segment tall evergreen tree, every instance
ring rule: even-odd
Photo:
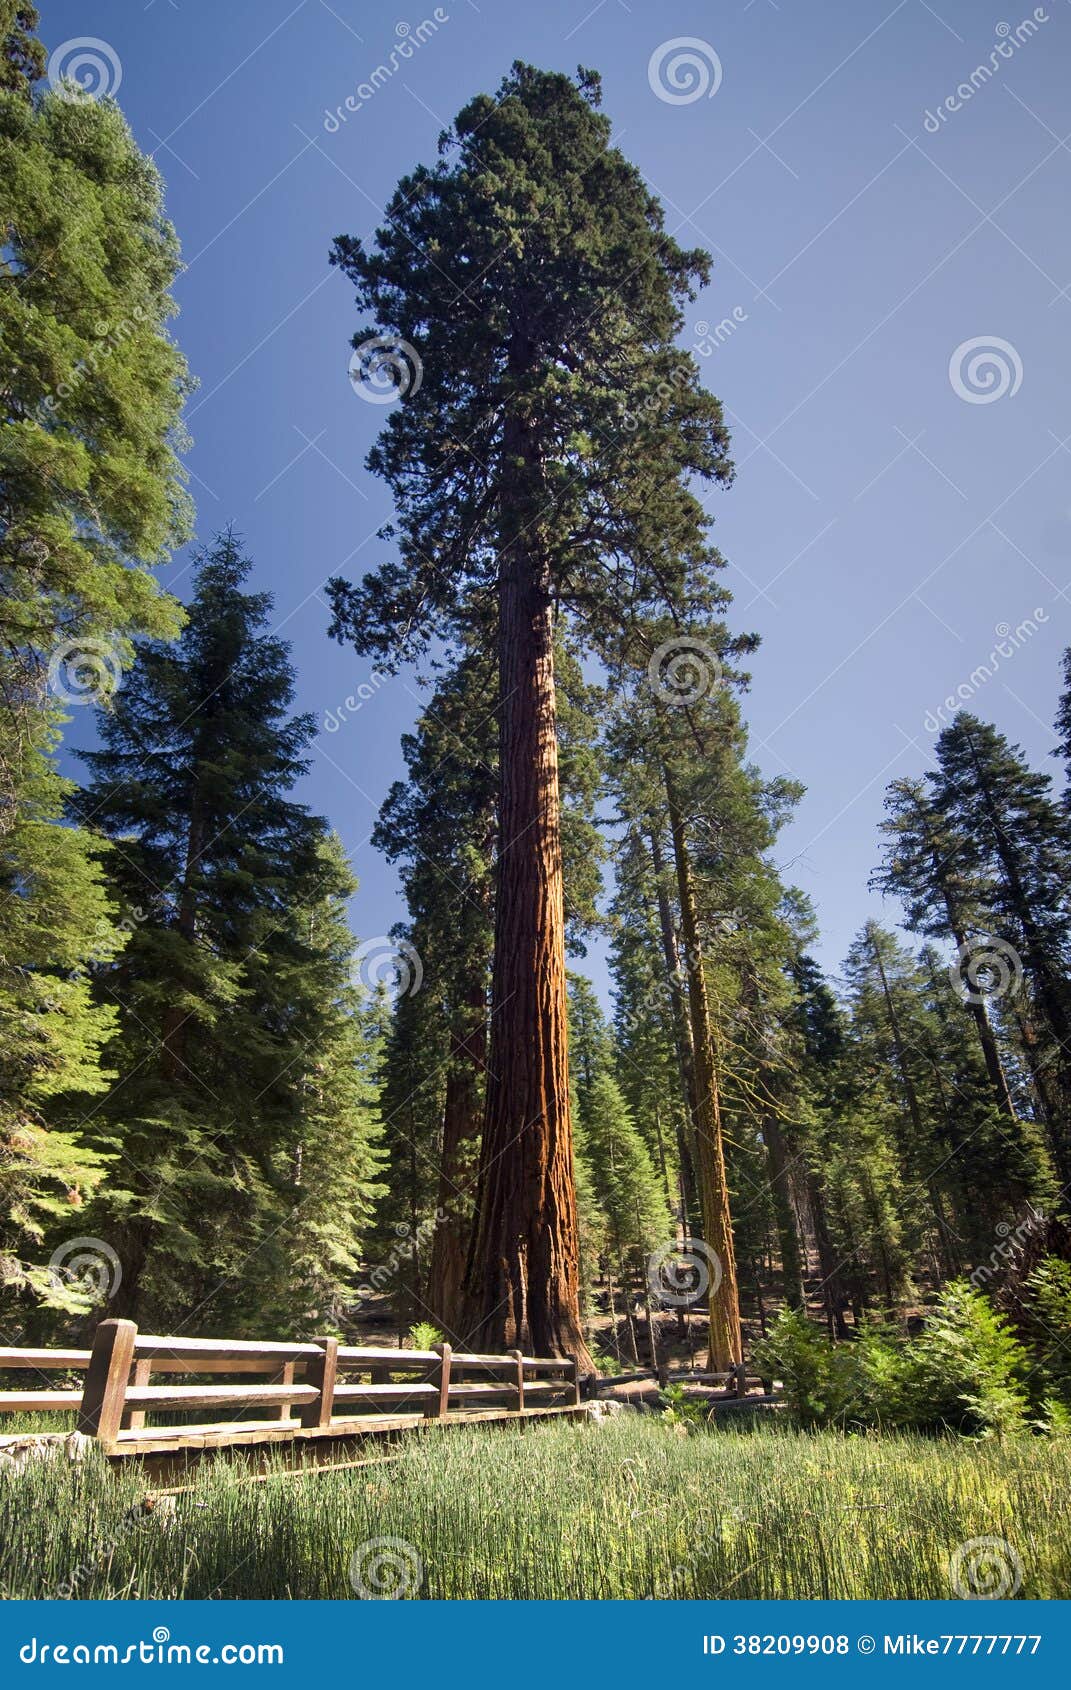
[[[649,1254],[669,1239],[669,1211],[663,1181],[631,1114],[615,1073],[615,1052],[611,1032],[589,981],[580,975],[570,975],[570,1039],[578,1147],[589,1176],[591,1192],[600,1217],[601,1245],[611,1287],[615,1278],[625,1299],[625,1315],[634,1360],[639,1360],[631,1305],[637,1283],[642,1288],[650,1309],[647,1264]]]
[[[188,533],[188,509],[176,454],[181,406],[189,385],[184,363],[166,328],[175,307],[168,291],[180,266],[175,234],[164,216],[159,174],[139,150],[113,101],[74,100],[32,88],[43,68],[34,7],[4,0],[0,20],[4,38],[0,84],[0,179],[3,183],[4,248],[0,261],[0,360],[4,371],[0,415],[0,796],[7,811],[18,808],[23,766],[49,742],[45,689],[51,661],[56,686],[77,696],[114,686],[132,633],[161,634],[178,628],[178,606],[160,593],[149,567]]]
[[[1065,816],[1051,796],[1051,778],[1031,771],[1020,750],[990,726],[962,712],[937,739],[938,768],[933,778],[933,804],[943,824],[955,834],[958,856],[972,881],[984,927],[971,937],[1012,947],[990,958],[985,942],[967,960],[967,990],[987,992],[1003,1007],[1017,1008],[1020,971],[1025,973],[1027,992],[1020,1021],[1037,1090],[1042,1101],[1053,1159],[1063,1187],[1071,1182],[1071,910],[1067,892],[1071,871],[1071,841]]]
[[[941,816],[921,781],[902,779],[891,783],[886,801],[887,817],[881,826],[889,841],[883,867],[874,878],[883,891],[895,893],[904,900],[910,930],[951,939],[962,956],[969,950],[968,932],[983,919],[984,890],[968,872],[958,838]],[[969,992],[965,1001],[974,1024],[997,1106],[1012,1120],[1016,1114],[996,1036],[982,993]]]
[[[66,1095],[76,1091],[82,1099],[101,1096],[116,1077],[103,1060],[102,1050],[115,1032],[116,1010],[93,999],[90,963],[107,964],[122,948],[125,939],[101,868],[84,831],[59,825],[68,788],[44,753],[23,774],[18,817],[0,841],[0,895],[3,931],[0,946],[0,1286],[26,1318],[37,1304],[72,1312],[88,1307],[77,1286],[48,1271],[46,1241],[98,1187],[108,1164],[77,1129],[86,1107],[64,1108]]]
[[[99,1097],[113,1079],[98,1054],[113,1030],[113,1011],[92,1001],[88,980],[92,962],[113,956],[125,942],[86,834],[60,822],[68,788],[53,764],[66,702],[106,697],[118,682],[132,632],[173,633],[181,620],[178,605],[160,593],[149,570],[187,531],[188,511],[176,454],[179,413],[188,384],[183,360],[166,331],[179,248],[163,213],[160,181],[112,102],[75,101],[37,87],[46,65],[33,4],[0,0],[0,201],[4,234],[0,263],[0,805],[0,1169],[5,1219],[0,1229],[4,1281],[46,1303],[77,1306],[78,1293],[55,1279],[41,1260],[46,1234],[99,1183],[103,1164],[76,1131],[77,1113],[60,1102],[71,1089]]]
[[[636,172],[609,143],[609,123],[597,112],[598,79],[583,72],[578,84],[518,64],[497,93],[470,101],[455,122],[453,155],[402,180],[371,252],[350,236],[337,241],[334,255],[397,357],[426,348],[420,383],[413,379],[368,462],[390,485],[399,511],[398,556],[359,587],[334,583],[335,632],[366,650],[396,652],[398,627],[417,640],[452,631],[478,607],[496,626],[499,669],[499,851],[489,1073],[482,1174],[469,1292],[476,1332],[489,1345],[524,1339],[544,1351],[586,1353],[579,1318],[566,1041],[566,996],[554,676],[554,611],[580,613],[589,639],[611,636],[626,605],[682,603],[707,566],[706,516],[686,479],[729,475],[719,404],[699,387],[697,367],[673,348],[682,302],[709,272],[705,255],[685,252],[664,234],[662,214]],[[662,406],[644,406],[658,383],[683,369]]]
[[[177,645],[144,644],[130,682],[100,719],[101,748],[83,754],[94,775],[76,810],[114,844],[109,855],[114,884],[134,932],[119,962],[99,975],[99,993],[118,1013],[118,1035],[106,1054],[123,1079],[90,1122],[92,1141],[120,1158],[101,1201],[101,1236],[113,1238],[123,1271],[113,1310],[171,1319],[202,1303],[214,1322],[243,1307],[236,1268],[278,1223],[280,1208],[296,1201],[305,1156],[333,1130],[324,1112],[345,1111],[354,1137],[367,1142],[372,1124],[345,1074],[353,1039],[339,1018],[348,1005],[339,911],[353,884],[322,823],[291,797],[315,726],[310,716],[292,715],[293,677],[286,644],[266,630],[271,598],[242,590],[250,566],[230,532],[199,558],[186,630]],[[349,1187],[372,1167],[366,1147],[340,1166],[339,1220],[345,1232],[355,1205]]]
[[[410,1298],[459,1347],[463,1347],[461,1289],[471,1229],[484,1093],[487,1005],[493,924],[492,865],[495,831],[494,664],[483,652],[470,651],[440,679],[414,732],[402,738],[408,779],[391,787],[372,839],[390,860],[402,863],[401,877],[410,917],[405,940],[421,959],[422,1003],[399,1002],[399,1026],[391,1047],[388,1124],[393,1146],[390,1212],[400,1210],[396,1224],[419,1228],[429,1218],[421,1194],[434,1198],[429,1247],[411,1263]],[[425,1096],[410,1099],[414,1036],[430,1040],[437,1059],[421,1082]],[[408,1130],[419,1130],[417,1141],[407,1140]],[[430,1016],[438,1023],[434,1033],[426,1026]]]

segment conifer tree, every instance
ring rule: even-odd
[[[663,1182],[632,1117],[615,1074],[615,1053],[611,1034],[590,982],[580,975],[570,975],[570,1034],[578,1142],[602,1222],[602,1243],[612,1284],[615,1278],[626,1300],[626,1319],[632,1340],[633,1359],[638,1359],[630,1305],[635,1282],[647,1294],[647,1259],[651,1251],[668,1242],[670,1219]]]
[[[53,766],[66,703],[106,697],[118,682],[132,632],[174,632],[179,608],[159,591],[149,570],[186,534],[188,515],[177,458],[179,412],[188,385],[183,360],[166,332],[179,249],[162,209],[160,181],[112,102],[74,101],[38,87],[46,65],[34,4],[4,0],[0,4],[0,177],[5,237],[0,262],[0,914],[0,1175],[5,1220],[0,1227],[3,1281],[37,1302],[76,1309],[80,1293],[46,1270],[46,1233],[61,1229],[100,1181],[104,1164],[75,1129],[79,1112],[63,1107],[68,1091],[99,1098],[113,1080],[99,1053],[115,1027],[113,1010],[91,1000],[90,965],[116,955],[125,941],[89,838],[76,827],[59,825],[69,787]]]
[[[598,78],[583,71],[578,83],[517,64],[494,99],[482,95],[463,108],[436,168],[421,167],[399,185],[372,251],[350,236],[338,239],[334,253],[384,342],[362,329],[353,342],[380,371],[408,360],[402,398],[368,463],[388,480],[398,509],[397,557],[359,585],[333,584],[334,632],[366,651],[399,656],[398,630],[413,645],[482,618],[495,629],[498,650],[499,836],[489,1074],[475,1243],[467,1286],[475,1336],[488,1347],[519,1341],[547,1353],[586,1353],[580,1324],[566,1042],[566,990],[554,674],[555,613],[582,617],[585,639],[609,644],[629,606],[682,606],[706,592],[708,519],[686,481],[729,476],[719,404],[699,387],[697,366],[673,347],[682,302],[710,271],[704,254],[684,251],[665,235],[660,210],[637,173],[609,143],[609,123],[598,113]],[[647,404],[662,383],[666,400]]]
[[[115,1032],[116,1011],[93,998],[91,963],[106,964],[122,949],[125,940],[101,867],[83,830],[60,826],[64,799],[72,783],[61,780],[46,752],[35,756],[23,770],[19,811],[12,827],[0,839],[0,894],[3,940],[0,950],[0,1279],[6,1296],[27,1315],[38,1305],[76,1313],[88,1307],[77,1285],[49,1272],[46,1240],[67,1226],[99,1185],[108,1162],[90,1146],[77,1125],[87,1106],[71,1109],[63,1101],[74,1091],[83,1099],[100,1097],[116,1077],[103,1060],[102,1051]]]
[[[1020,751],[989,725],[962,712],[938,738],[932,801],[942,823],[956,838],[958,857],[972,881],[984,927],[968,937],[983,941],[967,953],[965,993],[982,991],[1003,1007],[1024,1008],[1020,1023],[1025,1032],[1033,1075],[1044,1108],[1052,1157],[1062,1186],[1071,1181],[1071,908],[1067,894],[1071,864],[1071,839],[1064,814],[1051,797],[1051,779],[1029,769]],[[1019,990],[1021,973],[1026,979],[1025,1003]],[[1032,1026],[1035,1017],[1041,1026],[1037,1035]]]
[[[0,420],[0,802],[8,814],[18,809],[22,779],[35,784],[34,763],[50,742],[55,717],[46,709],[50,662],[54,686],[81,701],[87,689],[101,696],[116,684],[132,633],[172,633],[179,625],[178,606],[160,592],[150,570],[188,531],[188,511],[177,454],[180,408],[189,385],[184,363],[166,328],[174,307],[168,291],[180,265],[175,234],[164,216],[159,174],[139,151],[115,102],[73,99],[34,87],[43,70],[43,51],[33,35],[35,7],[6,0],[0,13],[0,178],[3,182],[5,243],[0,265],[0,361],[4,370]]]
[[[883,891],[896,893],[906,901],[907,925],[913,931],[952,939],[961,955],[968,954],[968,928],[977,928],[984,905],[984,891],[967,871],[960,840],[941,818],[921,781],[902,779],[891,783],[886,800],[887,817],[881,828],[889,838],[884,865],[874,879]],[[965,1001],[976,1031],[997,1105],[1012,1120],[1016,1113],[998,1044],[983,994],[969,992]]]
[[[304,1159],[349,1117],[359,1146],[340,1166],[339,1222],[346,1233],[355,1207],[351,1186],[370,1170],[368,1113],[345,1073],[354,1036],[343,1024],[349,966],[338,913],[354,885],[322,822],[291,796],[315,727],[310,716],[292,715],[293,678],[286,644],[267,630],[271,598],[242,590],[250,566],[231,532],[200,556],[186,630],[177,645],[144,644],[129,683],[99,720],[101,748],[83,753],[94,777],[75,807],[112,844],[107,861],[132,936],[116,966],[99,972],[99,997],[118,1012],[118,1033],[105,1054],[122,1079],[92,1119],[92,1141],[119,1158],[100,1202],[99,1228],[119,1254],[123,1277],[111,1312],[152,1312],[161,1321],[202,1307],[202,1320],[220,1323],[242,1309],[239,1266],[279,1222],[280,1208],[296,1201]]]

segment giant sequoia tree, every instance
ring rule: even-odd
[[[493,628],[498,653],[499,829],[490,1052],[480,1188],[467,1285],[472,1340],[487,1347],[515,1341],[545,1353],[586,1352],[578,1306],[576,1212],[567,1059],[565,954],[554,654],[555,616],[569,616],[598,650],[635,614],[668,613],[683,619],[708,596],[708,519],[689,485],[690,478],[728,479],[727,440],[718,401],[700,388],[695,362],[671,344],[682,323],[681,304],[710,273],[706,255],[682,250],[664,231],[661,208],[611,141],[595,75],[581,71],[577,83],[518,64],[494,97],[480,95],[462,110],[434,168],[422,166],[399,184],[373,245],[341,236],[333,253],[371,319],[353,339],[374,376],[405,367],[399,403],[368,460],[396,498],[395,556],[357,586],[333,582],[334,634],[393,662],[428,641],[476,625]]]

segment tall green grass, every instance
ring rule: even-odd
[[[359,1591],[429,1598],[939,1598],[951,1595],[949,1560],[965,1541],[988,1536],[1009,1545],[1008,1564],[1021,1566],[1020,1597],[1071,1597],[1071,1442],[1026,1438],[1005,1443],[770,1430],[686,1433],[655,1417],[630,1416],[599,1424],[557,1423],[505,1429],[431,1429],[404,1442],[397,1461],[353,1471],[241,1483],[244,1470],[223,1460],[203,1471],[172,1513],[141,1511],[147,1481],[133,1467],[111,1472],[95,1454],[79,1469],[51,1462],[0,1477],[0,1594],[7,1597],[349,1598]]]

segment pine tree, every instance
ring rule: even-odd
[[[1065,770],[1065,787],[1063,798],[1065,807],[1071,804],[1071,646],[1064,651],[1062,662],[1063,687],[1058,707],[1055,725],[1059,744],[1052,754],[1062,759]]]
[[[977,908],[984,926],[968,938],[982,941],[967,958],[965,994],[989,991],[1000,1006],[1016,1008],[1020,972],[1025,973],[1028,990],[1020,1020],[1038,1093],[1043,1105],[1053,1160],[1062,1186],[1071,1181],[1071,986],[1068,982],[1071,957],[1071,910],[1066,891],[1071,870],[1071,839],[1064,814],[1051,797],[1051,778],[1031,771],[1019,750],[989,725],[961,712],[937,739],[938,768],[933,778],[933,803],[942,823],[956,839],[958,857],[976,889]],[[1035,1016],[1040,1023],[1040,1034],[1032,1027]]]
[[[44,75],[47,61],[44,47],[34,34],[39,22],[38,8],[27,0],[0,0],[0,91],[15,92],[28,99],[33,85]]]
[[[370,1128],[341,1056],[353,1038],[337,1019],[347,1003],[338,910],[354,885],[320,821],[290,796],[315,727],[311,717],[290,714],[294,682],[286,644],[266,630],[271,598],[242,590],[250,566],[230,532],[199,558],[186,630],[176,646],[145,643],[129,682],[100,720],[101,749],[83,753],[94,778],[75,808],[113,843],[109,858],[114,884],[133,931],[121,959],[98,978],[99,997],[118,1011],[118,1034],[106,1055],[123,1079],[92,1119],[94,1141],[120,1158],[100,1202],[100,1235],[113,1240],[123,1271],[112,1312],[152,1313],[161,1321],[200,1310],[200,1321],[220,1323],[242,1310],[241,1267],[297,1197],[296,1169],[308,1143],[330,1131],[323,1108],[353,1111],[353,1134],[367,1141]],[[351,1175],[340,1166],[339,1220],[352,1211]]]
[[[928,1242],[937,1278],[953,1278],[961,1265],[948,1213],[950,1173],[938,1146],[933,1115],[928,1105],[927,1029],[922,1025],[922,985],[914,960],[887,930],[869,920],[851,948],[845,967],[854,1032],[885,1074],[889,1100],[895,1100],[890,1120],[890,1140],[901,1168],[903,1217],[913,1232],[914,1245]]]
[[[592,1194],[602,1221],[602,1249],[606,1259],[610,1285],[615,1278],[626,1300],[626,1317],[634,1360],[638,1360],[631,1308],[633,1282],[640,1283],[648,1300],[647,1261],[650,1252],[668,1241],[670,1220],[663,1182],[632,1117],[615,1074],[615,1053],[610,1030],[589,981],[581,976],[570,975],[570,1039],[576,1113],[577,1142],[588,1173]]]
[[[89,959],[105,965],[122,949],[124,940],[101,868],[83,831],[58,825],[69,784],[58,777],[45,748],[24,771],[20,809],[13,827],[0,837],[0,894],[4,941],[0,950],[0,1283],[26,1315],[37,1305],[76,1313],[88,1306],[77,1285],[48,1270],[46,1238],[63,1228],[101,1182],[107,1163],[78,1129],[84,1110],[62,1107],[68,1092],[95,1099],[117,1078],[102,1061],[102,1049],[115,1032],[116,1010],[93,1001]]]
[[[744,739],[736,707],[726,687],[709,685],[712,673],[743,683],[726,666],[731,656],[754,645],[750,636],[730,640],[723,624],[707,619],[687,635],[661,642],[664,626],[635,623],[620,643],[620,704],[613,731],[615,788],[622,813],[649,840],[665,971],[675,1026],[681,1079],[689,1113],[688,1149],[694,1168],[703,1239],[720,1264],[720,1273],[711,1277],[710,1314],[711,1365],[721,1371],[736,1366],[743,1357],[734,1233],[722,1117],[726,1022],[719,1012],[716,961],[733,942],[725,936],[746,927],[751,886],[767,879],[758,862],[772,841],[771,819],[783,795],[771,787],[769,815],[761,783],[742,763]],[[691,653],[706,673],[692,698],[678,698],[653,671],[659,652]],[[653,655],[637,675],[637,656],[645,650]]]
[[[132,633],[172,633],[179,624],[178,606],[160,592],[148,568],[188,534],[188,509],[176,454],[181,406],[189,385],[185,365],[165,326],[175,308],[168,292],[179,266],[177,241],[163,214],[159,173],[139,151],[114,102],[77,100],[31,87],[43,70],[43,51],[33,35],[35,8],[4,0],[0,21],[4,42],[0,80],[0,179],[4,184],[5,245],[0,270],[0,362],[4,370],[0,423],[0,796],[4,810],[17,809],[23,776],[34,785],[34,760],[48,742],[52,725],[43,709],[50,661],[61,696],[114,688]]]
[[[398,655],[398,628],[415,644],[477,621],[496,630],[499,672],[499,851],[488,1090],[476,1238],[468,1289],[475,1335],[490,1348],[514,1341],[587,1359],[580,1323],[566,1044],[566,995],[554,674],[554,611],[583,617],[585,639],[608,642],[619,628],[624,604],[682,604],[707,565],[706,517],[685,478],[729,475],[720,407],[699,386],[695,363],[672,348],[682,302],[709,270],[704,255],[685,252],[664,235],[661,212],[634,169],[609,145],[609,123],[597,112],[598,80],[583,72],[579,84],[517,64],[495,98],[478,96],[455,121],[453,156],[402,180],[371,252],[350,236],[337,240],[334,254],[390,348],[360,332],[353,341],[379,373],[409,358],[403,398],[368,462],[389,481],[399,512],[398,555],[358,587],[333,583],[334,631],[366,651]],[[428,350],[416,381],[413,347]],[[646,404],[663,383],[666,400]]]
[[[968,929],[975,928],[982,917],[983,893],[966,870],[959,839],[942,820],[921,781],[902,779],[891,784],[886,803],[888,815],[881,828],[889,838],[884,866],[874,878],[883,891],[895,893],[905,899],[908,927],[913,931],[952,939],[962,957],[969,951]],[[983,995],[970,991],[965,1002],[974,1023],[996,1104],[1012,1120],[1016,1114],[1000,1052]]]
[[[392,1100],[400,1092],[390,1130],[397,1133],[392,1161],[392,1210],[400,1210],[396,1225],[431,1226],[430,1249],[411,1265],[409,1296],[456,1346],[463,1346],[461,1290],[471,1229],[484,1094],[487,1008],[493,924],[492,858],[495,835],[494,665],[481,651],[468,652],[437,684],[415,731],[402,738],[408,780],[394,784],[382,808],[372,842],[402,868],[402,883],[410,915],[405,940],[421,958],[423,1003],[399,1006],[403,1023],[391,1047]],[[411,1031],[427,1039],[432,1016],[438,1024],[431,1036],[437,1057],[445,1036],[444,1061],[428,1075],[436,1107],[413,1109],[407,1099]],[[406,1144],[405,1132],[423,1123],[417,1145]],[[403,1193],[413,1174],[416,1182],[407,1205]],[[438,1169],[437,1189],[431,1194],[429,1174]]]
[[[73,1087],[86,1098],[104,1093],[113,1077],[99,1055],[114,1026],[114,1011],[91,1000],[90,965],[115,955],[125,942],[88,836],[59,824],[68,787],[53,767],[66,701],[108,696],[118,682],[132,632],[173,633],[181,616],[148,572],[186,533],[188,514],[177,458],[179,412],[188,385],[183,360],[166,332],[179,249],[162,211],[160,181],[112,102],[73,101],[36,87],[46,67],[35,7],[24,0],[0,0],[0,171],[5,239],[0,268],[0,881],[0,1169],[6,1220],[0,1234],[5,1281],[46,1304],[76,1310],[85,1300],[43,1265],[47,1231],[61,1226],[99,1183],[104,1164],[77,1130],[78,1113],[62,1102]]]
[[[378,1080],[382,1041],[369,995],[355,977],[356,942],[347,923],[346,905],[357,888],[338,837],[329,834],[319,846],[319,860],[306,892],[299,892],[286,914],[288,943],[281,948],[272,934],[263,951],[279,1012],[290,1017],[301,1041],[298,1108],[273,1150],[269,1202],[259,1219],[257,1240],[226,1300],[243,1328],[304,1336],[316,1331],[337,1332],[346,1320],[354,1295],[375,1201],[382,1196]],[[267,997],[262,987],[255,994],[262,1005]],[[214,1301],[213,1319],[221,1321]]]

